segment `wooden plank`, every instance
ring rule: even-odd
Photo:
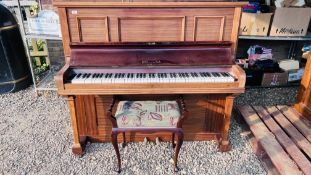
[[[290,156],[296,163],[303,173],[307,175],[311,175],[311,165],[310,161],[309,161],[295,144],[286,134],[282,129],[273,119],[270,115],[263,107],[259,106],[254,106],[254,108],[259,116],[270,130],[276,137],[276,138]]]
[[[297,165],[292,161],[278,142],[275,138],[273,134],[269,131],[256,113],[252,108],[251,106],[247,105],[243,106],[239,106],[238,109],[245,120],[248,124],[252,132],[261,145],[265,150],[269,156],[272,162],[276,168],[280,173],[281,174],[286,175],[301,174],[301,173],[298,169]]]
[[[274,106],[269,106],[271,107],[267,107],[268,112],[269,112],[280,125],[296,144],[300,149],[302,149],[311,159],[311,145],[305,137],[294,127],[280,111]]]
[[[272,163],[271,160],[267,154],[258,141],[251,132],[248,127],[248,130],[245,130],[245,128],[241,134],[248,142],[250,144],[253,151],[260,161],[262,166],[263,166],[267,174],[268,175],[280,175],[280,174]]]
[[[240,135],[246,139],[250,145],[253,151],[257,157],[260,161],[261,164],[265,170],[267,174],[268,175],[280,175],[280,174],[275,167],[271,161],[271,160],[264,149],[255,137],[250,130],[249,126],[248,126],[240,113],[236,108],[235,111],[237,115],[235,115],[235,119],[236,119],[241,128],[241,133]]]
[[[311,122],[303,118],[303,116],[298,113],[298,112],[291,108],[292,107],[278,105],[277,107],[297,129],[304,135],[309,142],[311,142]]]

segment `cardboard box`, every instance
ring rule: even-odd
[[[288,82],[298,81],[301,80],[304,72],[304,68],[299,68],[301,69],[292,70],[288,71]]]
[[[288,73],[287,72],[283,72],[281,73],[264,73],[263,76],[261,85],[264,86],[274,86],[283,85],[287,84],[288,77]]]
[[[299,69],[299,62],[298,60],[288,59],[282,59],[284,60],[279,60],[278,63],[280,68],[285,71],[294,70]]]
[[[267,36],[269,29],[270,22],[272,14],[273,13],[263,13],[259,14],[253,13],[242,13],[240,28],[239,33],[241,35],[246,35],[263,36]]]
[[[311,8],[276,8],[270,32],[270,36],[304,36],[306,35],[310,20],[311,14]]]

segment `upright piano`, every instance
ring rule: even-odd
[[[59,8],[66,59],[66,64],[55,77],[59,94],[67,97],[68,101],[73,131],[73,153],[82,155],[86,141],[97,142],[110,141],[111,126],[109,120],[106,116],[106,111],[111,102],[114,95],[130,100],[149,98],[156,99],[163,99],[174,98],[179,95],[183,95],[190,117],[184,122],[185,140],[218,140],[221,151],[229,151],[228,131],[230,123],[233,101],[236,96],[244,92],[245,72],[238,66],[233,64],[237,37],[238,26],[242,3],[228,3],[220,4],[209,2],[154,2],[142,3],[130,2],[126,3],[96,2],[91,4],[88,2],[58,1],[54,3]],[[158,137],[162,140],[170,140],[170,133],[156,133],[152,134],[134,133],[128,133],[126,138],[131,141],[141,141],[146,137],[152,140]],[[208,33],[202,29],[209,30],[210,26],[212,34]],[[104,30],[99,27],[103,24]],[[215,26],[220,29],[215,31]],[[95,32],[100,29],[101,33]]]

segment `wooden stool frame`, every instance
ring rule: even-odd
[[[180,95],[180,97],[177,101],[177,102],[179,106],[181,116],[178,121],[177,124],[176,128],[118,128],[116,117],[112,115],[112,112],[116,99],[115,95],[111,104],[110,107],[107,112],[107,116],[110,120],[112,124],[111,141],[116,152],[117,157],[118,161],[118,168],[117,172],[120,173],[121,171],[121,161],[119,149],[117,139],[118,134],[122,133],[123,135],[123,142],[122,146],[125,147],[126,141],[125,136],[125,132],[142,132],[146,133],[165,132],[171,132],[172,134],[172,147],[175,148],[176,145],[176,151],[174,157],[174,171],[178,171],[177,162],[180,149],[183,142],[184,135],[182,127],[183,121],[187,118],[188,114],[183,98]],[[177,144],[175,145],[174,140],[175,142],[175,135],[177,135]]]

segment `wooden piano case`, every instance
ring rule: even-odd
[[[152,44],[153,42],[208,41],[232,41],[232,58],[234,58],[236,48],[238,31],[241,12],[241,6],[246,4],[243,2],[120,2],[94,1],[75,1],[57,0],[53,4],[58,7],[61,23],[64,51],[68,64],[70,59],[70,43],[85,43],[134,42],[148,42]],[[223,152],[229,150],[228,133],[232,107],[234,98],[236,96],[244,91],[245,78],[244,72],[236,66],[233,70],[239,78],[237,90],[226,93],[187,94],[184,96],[189,112],[189,119],[185,121],[183,127],[185,131],[185,140],[216,140],[220,141],[220,148]],[[101,142],[110,141],[110,136],[111,126],[106,116],[106,110],[112,99],[112,95],[73,95],[67,95],[72,123],[74,138],[73,152],[77,154],[82,154],[83,150],[83,144],[88,140]],[[145,136],[151,140],[158,136],[163,140],[169,140],[170,136],[166,133],[160,134],[151,134],[127,133],[127,139],[133,141],[142,141]],[[128,99],[136,99],[161,97],[161,95],[154,95],[138,94],[134,96],[123,96]],[[56,77],[59,87],[62,80],[58,77]],[[166,95],[165,98],[174,98],[174,95]]]

